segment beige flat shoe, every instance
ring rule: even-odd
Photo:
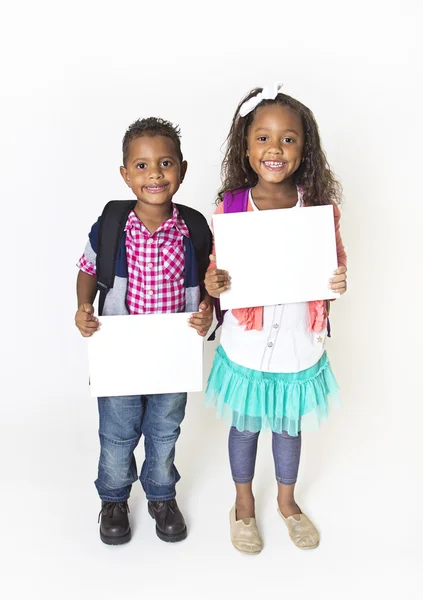
[[[316,548],[319,544],[320,538],[319,533],[314,525],[306,515],[302,513],[285,518],[278,507],[278,513],[286,524],[291,539],[296,546],[301,549],[311,549]]]
[[[230,512],[230,529],[231,541],[235,548],[240,551],[247,554],[256,554],[260,553],[263,547],[263,543],[258,531],[255,518],[247,518],[236,521],[236,509],[234,504]]]

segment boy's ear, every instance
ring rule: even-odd
[[[181,173],[180,177],[181,183],[182,183],[185,177],[187,171],[188,165],[187,161],[184,160],[181,164]]]
[[[129,187],[130,185],[130,181],[127,170],[124,166],[121,166],[120,169],[120,173],[125,182]]]

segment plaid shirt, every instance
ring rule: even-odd
[[[129,214],[125,228],[126,236],[126,251],[128,271],[127,305],[130,314],[172,313],[185,311],[185,284],[184,280],[185,262],[183,236],[189,237],[189,230],[174,205],[172,218],[164,222],[152,235],[132,210]],[[77,265],[82,271],[92,276],[96,276],[95,264],[87,260],[84,253]]]

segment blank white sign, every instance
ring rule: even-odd
[[[214,215],[213,220],[217,266],[228,271],[231,278],[231,288],[220,296],[222,309],[242,308],[329,299],[339,296],[328,288],[329,280],[338,266],[334,225],[333,205],[224,214]]]
[[[168,314],[109,316],[99,317],[101,328],[88,339],[90,386],[91,395],[95,397],[188,392],[202,391],[203,367],[203,338],[192,328],[188,325],[189,313]]]

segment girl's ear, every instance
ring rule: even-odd
[[[124,166],[121,166],[120,169],[120,173],[122,177],[126,184],[130,187],[130,181],[127,170]]]

